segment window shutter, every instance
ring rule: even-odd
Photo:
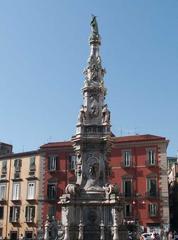
[[[17,222],[20,216],[20,207],[17,207],[17,220],[16,218]]]
[[[32,206],[32,218],[35,218],[35,206]]]
[[[50,170],[50,157],[48,157],[48,170]]]
[[[149,203],[148,208],[149,216],[151,213],[151,205]]]
[[[2,173],[6,173],[7,171],[7,160],[3,160],[2,163]]]
[[[50,189],[50,185],[48,185],[47,188],[47,195],[49,198]]]
[[[28,208],[28,206],[26,206],[25,213],[25,217],[27,222],[27,220]]]
[[[56,169],[57,171],[59,166],[58,159],[59,159],[56,155]]]
[[[72,166],[72,158],[70,154],[69,156],[69,170],[71,170]]]
[[[0,209],[0,219],[3,219],[4,211],[4,207],[1,206]]]
[[[10,223],[12,221],[13,213],[13,207],[10,207],[10,212],[9,219]]]

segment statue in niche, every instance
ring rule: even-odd
[[[87,161],[88,162],[88,166],[86,168],[86,174],[87,180],[86,184],[84,188],[86,189],[84,190],[96,190],[103,191],[103,190],[99,185],[100,169],[99,163],[99,159],[95,157],[91,156],[93,157],[89,157]]]
[[[91,107],[90,112],[91,117],[97,117],[99,113],[99,109],[98,102],[96,99],[97,98],[91,95],[90,98],[90,109]]]
[[[93,83],[97,83],[98,77],[98,67],[94,64],[93,63],[90,69],[91,73],[91,80]]]
[[[110,111],[108,109],[107,105],[108,104],[104,105],[102,112],[102,120],[103,124],[109,124],[110,122]]]
[[[89,167],[89,176],[94,179],[96,178],[99,171],[99,164],[97,163],[95,163]]]

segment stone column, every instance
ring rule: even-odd
[[[105,228],[103,220],[101,220],[100,227],[100,232],[101,232],[100,236],[100,240],[105,240],[105,231],[104,233]]]
[[[83,240],[83,227],[84,229],[83,220],[83,215],[82,214],[83,210],[81,206],[80,211],[80,217],[79,230],[78,240]]]
[[[79,231],[78,240],[83,240],[83,228],[84,226],[81,220],[79,226]]]
[[[64,238],[64,240],[70,240],[69,233],[69,226],[67,224],[65,227]]]
[[[113,224],[113,240],[119,240],[118,229],[118,213],[116,209],[116,208],[115,206],[112,210]]]

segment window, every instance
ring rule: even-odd
[[[148,149],[147,152],[147,156],[148,164],[151,165],[155,165],[156,163],[156,158],[155,157],[156,153],[155,155],[155,150],[151,149]]]
[[[22,163],[22,160],[20,159],[16,159],[15,158],[14,163],[15,172],[20,172]]]
[[[28,240],[32,240],[33,238],[33,232],[31,231],[25,231],[25,239]]]
[[[48,169],[49,171],[53,171],[57,170],[57,160],[58,160],[57,156],[50,156],[48,159]]]
[[[6,184],[0,184],[0,201],[5,200],[6,200]]]
[[[54,183],[50,183],[49,185],[48,183],[47,193],[48,199],[51,200],[55,200],[57,196],[55,195],[57,195],[56,192],[56,184]]]
[[[123,163],[125,167],[130,167],[131,165],[131,151],[124,151],[123,154]]]
[[[31,157],[30,160],[29,171],[32,172],[36,170],[35,157],[36,156]]]
[[[2,163],[2,171],[1,169],[2,174],[6,174],[7,172],[7,160],[3,160]]]
[[[49,206],[48,211],[48,215],[51,220],[54,215],[55,218],[56,214],[56,206]]]
[[[3,219],[4,213],[4,207],[0,206],[0,219]]]
[[[12,199],[13,200],[20,200],[20,183],[15,183],[17,182],[13,183]]]
[[[74,155],[70,155],[69,158],[69,170],[75,170],[76,160],[76,156]]]
[[[123,188],[124,196],[127,197],[131,197],[132,193],[132,180],[130,179],[126,179],[124,180],[123,181]]]
[[[27,206],[26,209],[25,214],[26,222],[33,222],[34,221],[35,213],[35,206]]]
[[[10,216],[9,221],[12,222],[18,222],[20,214],[20,207],[18,206],[13,206],[11,207],[10,208]]]
[[[13,240],[17,240],[18,239],[18,235],[17,231],[10,231],[10,239]]]
[[[125,204],[124,211],[125,218],[126,217],[131,217],[132,215],[132,205],[130,204]]]
[[[27,199],[31,200],[29,199],[35,199],[35,182],[28,182],[27,191]]]
[[[148,178],[147,181],[147,186],[148,196],[151,197],[156,197],[157,195],[157,182],[155,178]]]
[[[148,205],[149,209],[148,207],[149,215],[150,216],[157,216],[158,210],[157,204],[150,204]]]

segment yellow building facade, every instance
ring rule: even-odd
[[[43,170],[42,161],[40,156],[39,151],[32,151],[28,152],[16,154],[12,154],[0,157],[0,239],[4,238],[13,240],[25,238],[28,239],[36,238],[37,234],[38,228],[41,224],[42,204],[42,187],[40,179],[42,179],[43,174]]]

